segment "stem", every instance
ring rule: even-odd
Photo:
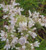
[[[42,28],[46,34],[46,30],[42,27]]]
[[[40,39],[43,40],[45,39],[42,38],[37,34]],[[38,32],[37,31],[37,33],[38,33]]]
[[[45,40],[42,38],[41,38],[38,34],[38,36],[41,40]]]

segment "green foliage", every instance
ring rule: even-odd
[[[28,10],[31,10],[32,12],[37,10],[39,12],[44,15],[46,15],[46,0],[17,0],[15,1],[20,3],[20,7],[24,8],[24,12],[21,13],[25,15],[28,16]]]
[[[0,39],[0,50],[4,48],[5,44],[5,41],[1,41]]]
[[[5,4],[10,4],[10,1],[12,0],[0,0],[0,4],[1,3],[5,2]]]
[[[35,25],[37,29],[39,29],[43,27],[39,24],[41,23],[39,23],[37,21]]]

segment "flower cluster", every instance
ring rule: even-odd
[[[40,13],[35,11],[34,13],[31,13],[30,9],[29,12],[29,17],[25,17],[24,15],[21,15],[21,11],[25,10],[19,7],[16,7],[16,5],[20,5],[20,4],[15,2],[15,0],[11,0],[11,1],[10,5],[0,4],[1,7],[0,8],[2,7],[4,12],[7,13],[5,12],[10,12],[6,15],[3,15],[3,19],[5,19],[9,21],[7,22],[6,20],[7,24],[5,25],[4,26],[4,30],[1,30],[1,34],[0,32],[1,38],[0,36],[1,41],[6,41],[6,46],[5,44],[4,49],[8,50],[9,49],[11,48],[11,50],[14,48],[17,50],[25,50],[27,48],[26,44],[29,45],[32,50],[34,50],[34,47],[39,47],[40,42],[39,44],[39,42],[34,40],[36,37],[37,39],[37,35],[35,30],[38,28],[32,26],[35,26],[36,22],[40,23],[42,25],[40,26],[45,26],[46,28],[46,18],[42,15],[38,14]],[[32,39],[31,41],[30,39],[31,42],[29,42],[28,38],[29,39],[29,35]],[[18,47],[15,45],[19,44],[21,46]],[[33,28],[32,29],[32,27],[33,27]],[[34,42],[32,42],[32,41],[33,41]]]

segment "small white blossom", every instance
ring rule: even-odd
[[[14,28],[14,25],[10,25],[10,32],[12,33],[16,31]]]
[[[31,49],[34,50],[34,47],[39,47],[40,44],[37,40],[36,42],[29,44],[31,45]]]
[[[26,43],[26,38],[25,37],[21,37],[19,40],[19,42],[22,46],[23,45]]]
[[[11,43],[15,43],[14,44],[18,42],[18,37],[14,37]]]
[[[31,45],[31,50],[35,50],[34,49],[33,43],[29,44]]]
[[[21,35],[24,35],[24,33],[21,33]]]
[[[19,5],[21,4],[17,3],[13,2],[13,6]]]
[[[21,11],[23,11],[25,10],[19,7],[17,11],[19,14],[20,15],[21,15]]]
[[[36,12],[36,10],[33,14],[33,18],[35,18],[39,17],[39,12]]]
[[[3,7],[5,6],[2,4],[0,4],[0,8]]]
[[[28,9],[29,15],[30,18],[32,15],[31,11],[29,10]]]
[[[30,29],[33,25],[34,27],[35,22],[30,18],[30,20],[28,24],[28,26]]]
[[[6,41],[6,46],[5,44],[4,49],[8,50],[9,48],[10,50],[10,46],[8,38]]]
[[[9,26],[5,25],[3,26],[7,29],[10,29]]]
[[[29,34],[34,38],[38,35],[34,32],[28,31]]]
[[[35,47],[39,47],[39,43],[40,44],[37,40],[35,43],[34,41],[34,45]]]
[[[19,43],[18,42],[18,37],[13,37],[13,39],[11,43],[12,49],[15,48],[15,44]]]
[[[33,31],[37,29],[35,26],[32,30],[33,30]]]
[[[9,16],[7,15],[5,15],[4,14],[3,19],[5,19]]]
[[[11,20],[8,21],[12,24],[10,25],[15,25],[15,24],[17,20],[17,18],[15,19],[14,17],[10,17]]]
[[[7,37],[7,35],[2,29],[0,35],[2,36],[0,37],[1,41],[5,41]]]
[[[26,46],[24,46],[26,45],[22,46],[22,50],[25,50]]]
[[[19,25],[18,32],[20,32],[24,30],[27,30],[27,22],[23,22],[21,23],[20,21]]]
[[[9,10],[8,7],[4,7],[3,10],[5,12],[7,12]]]

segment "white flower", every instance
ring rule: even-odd
[[[0,35],[3,36],[4,36],[5,33],[2,29]]]
[[[9,28],[10,26],[10,30],[8,30],[12,33],[16,31],[14,28],[14,25],[10,25]]]
[[[23,11],[25,10],[19,7],[17,11],[19,14],[20,15],[21,15],[21,11]]]
[[[0,37],[1,41],[5,41],[7,37],[7,35],[2,29],[0,35],[2,36]]]
[[[22,46],[23,45],[27,42],[25,37],[21,37],[19,40],[19,42]]]
[[[10,27],[6,25],[3,26],[7,29],[10,29]]]
[[[4,26],[7,29],[7,32],[5,32],[1,30],[1,33],[0,34],[1,36],[0,36],[1,41],[6,41],[6,45],[4,46],[4,49],[9,50],[11,46],[11,50],[14,48],[16,48],[16,50],[25,50],[26,46],[25,44],[28,44],[31,45],[31,50],[34,50],[34,47],[39,47],[39,45],[40,43],[38,41],[35,42],[30,44],[30,42],[26,40],[28,40],[28,36],[30,35],[34,38],[38,35],[33,31],[36,30],[36,28],[30,29],[32,26],[34,26],[36,22],[39,22],[41,25],[46,27],[46,20],[44,16],[39,15],[39,12],[37,12],[36,11],[34,13],[31,13],[31,11],[29,9],[28,12],[29,12],[29,17],[26,17],[26,21],[24,21],[23,22],[21,21],[19,23],[17,23],[17,19],[19,18],[17,17],[19,15],[21,19],[21,11],[25,10],[19,7],[15,7],[16,5],[21,5],[18,3],[15,2],[15,0],[11,0],[11,2],[10,2],[11,4],[10,5],[0,4],[0,8],[2,7],[4,12],[7,12],[8,11],[9,13],[7,15],[3,15],[3,19],[6,19],[9,20],[10,23],[9,25],[4,25]],[[19,35],[17,33],[20,33],[21,35],[20,38],[16,37],[16,35]],[[15,45],[19,43],[21,45],[20,47],[17,47]],[[12,37],[9,39],[9,37]],[[10,35],[8,33],[10,33]],[[25,17],[24,15],[23,16]],[[7,18],[8,17],[8,19]],[[41,17],[39,18],[39,17]],[[27,18],[29,18],[27,19]],[[17,29],[19,29],[17,30]],[[30,30],[32,30],[30,31]],[[23,32],[23,31],[25,31]],[[9,32],[7,33],[7,32]],[[9,42],[11,42],[9,43]],[[18,25],[17,25],[18,24]],[[8,38],[8,39],[7,39]]]
[[[16,47],[17,50],[22,50],[21,47]]]
[[[6,46],[5,44],[4,49],[8,50],[9,48],[10,50],[10,46],[8,38],[6,41]]]
[[[31,45],[31,50],[35,50],[34,49],[33,43],[29,44]]]
[[[45,26],[46,28],[46,24],[45,22]]]
[[[15,16],[16,13],[17,15],[17,6],[16,8],[12,7],[11,7],[9,11],[10,16],[13,16],[11,17]]]
[[[12,38],[14,38],[14,35],[11,35]]]
[[[25,49],[27,47],[25,45],[21,47]]]
[[[41,24],[41,19],[40,17],[37,21]]]
[[[32,30],[33,30],[33,31],[37,29],[35,26]]]
[[[15,25],[15,24],[17,20],[17,18],[15,19],[14,17],[10,17],[11,20],[9,22],[12,24],[10,25]]]
[[[5,6],[2,4],[0,4],[0,8],[3,7]]]
[[[15,0],[11,0],[12,5],[14,6],[15,5],[19,5],[19,3],[16,3]]]
[[[18,32],[20,32],[24,30],[27,30],[27,22],[20,22],[19,25]]]
[[[20,5],[19,3],[12,2],[14,3],[12,4],[13,6]]]
[[[9,25],[11,26],[4,25],[5,28],[9,30],[7,31],[10,31],[12,33],[16,31],[14,28],[14,25]]]
[[[12,49],[15,48],[15,44],[19,43],[18,42],[18,37],[13,37],[13,39],[11,43]]]
[[[24,33],[21,33],[21,35],[24,35]]]
[[[30,29],[33,25],[34,27],[35,22],[30,18],[30,20],[28,24],[28,26]]]
[[[26,46],[24,44],[22,47],[22,50],[25,50]]]
[[[37,40],[35,43],[34,41],[34,45],[35,47],[39,47],[39,43],[40,44]]]
[[[41,22],[41,24],[40,22],[41,26],[45,26],[44,23]]]
[[[8,21],[11,23],[9,27],[10,27],[10,32],[12,33],[16,31],[14,28],[16,21],[17,23],[17,18],[15,19],[14,17],[10,17],[11,20]]]
[[[43,15],[41,18],[41,21],[39,18],[38,22],[42,25],[40,26],[45,26],[46,28],[46,19]]]
[[[4,48],[5,49],[7,50],[10,49],[10,45],[8,44],[6,44]]]
[[[44,18],[44,15],[40,15],[41,18]]]
[[[26,46],[24,45],[21,47],[16,47],[17,50],[25,50]]]
[[[9,10],[7,6],[3,8],[3,11],[6,12]]]
[[[18,37],[14,37],[11,43],[15,43],[14,44],[18,42]]]
[[[5,15],[4,14],[3,19],[5,19],[9,16],[7,15]]]
[[[28,38],[29,34],[26,34],[25,37]]]
[[[38,35],[34,32],[28,31],[29,34],[34,38]]]
[[[33,14],[33,18],[38,18],[39,16],[39,12],[36,12],[36,10]]]
[[[40,44],[37,40],[36,42],[29,44],[31,45],[31,49],[34,50],[34,47],[39,47]]]
[[[29,17],[33,16],[32,15],[30,10],[28,10],[29,14]]]

